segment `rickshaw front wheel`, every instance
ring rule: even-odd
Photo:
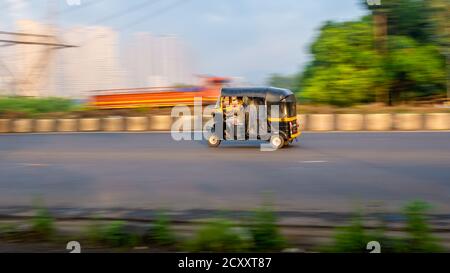
[[[213,134],[209,136],[208,141],[208,145],[211,147],[218,147],[220,145],[221,141],[215,134]]]
[[[285,144],[285,142],[284,138],[280,135],[272,135],[270,139],[270,143],[274,149],[278,149],[282,148]]]

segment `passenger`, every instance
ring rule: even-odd
[[[225,98],[225,102],[223,106],[224,108],[224,114],[226,127],[225,132],[225,139],[234,139],[234,113],[233,108],[231,103],[230,105],[230,99],[231,98],[227,97]]]
[[[246,125],[247,127],[247,132],[249,136],[249,139],[254,140],[258,139],[257,138],[258,130],[258,105],[255,101],[254,99],[250,99],[248,104],[247,105],[245,110],[248,115],[248,120]]]
[[[223,97],[222,100],[222,106],[224,109],[229,106],[229,97]]]
[[[245,114],[244,110],[243,101],[242,99],[236,97],[232,97],[232,102],[231,107],[232,105],[233,119],[233,125],[238,127],[236,127],[237,134],[236,135],[238,140],[245,140]]]

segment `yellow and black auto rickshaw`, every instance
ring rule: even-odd
[[[208,146],[215,147],[219,146],[222,140],[262,140],[269,141],[273,149],[278,149],[291,143],[300,135],[299,125],[297,120],[296,105],[296,100],[294,95],[290,90],[270,87],[247,87],[243,88],[223,88],[217,102],[213,113],[214,123],[210,131],[208,138]]]

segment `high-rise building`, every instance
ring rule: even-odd
[[[21,36],[22,40],[36,39],[40,41],[62,43],[76,46],[68,48],[54,48],[48,46],[23,44],[14,46],[14,60],[11,68],[17,77],[13,82],[4,71],[0,74],[0,89],[10,84],[15,87],[14,93],[18,95],[35,96],[59,96],[77,98],[84,98],[90,95],[89,91],[119,88],[154,87],[195,84],[197,80],[194,75],[186,48],[176,36],[154,36],[148,33],[135,33],[125,45],[121,55],[118,34],[110,28],[101,26],[81,26],[68,29],[60,29],[37,22],[26,20],[17,22],[18,31],[25,33],[53,35],[59,38],[56,42],[53,38],[41,38]]]
[[[53,95],[49,87],[51,74],[50,71],[55,61],[54,56],[54,50],[47,46],[43,45],[17,44],[13,48],[15,59],[10,62],[9,68],[14,77],[11,84],[15,90],[13,90],[14,94],[26,96],[48,96]],[[29,20],[19,20],[16,24],[19,32],[24,33],[28,33],[40,35],[55,35],[55,30],[52,26]],[[42,42],[53,43],[56,41],[50,37],[24,36],[14,36],[15,39],[22,42]]]
[[[19,32],[26,33],[52,35],[57,36],[60,40],[56,41],[51,38],[38,38],[30,36],[21,36],[17,38],[26,41],[55,42],[60,42],[77,46],[70,48],[57,48],[40,45],[19,44],[14,46],[14,53],[15,57],[9,69],[13,70],[15,77],[13,83],[16,95],[35,96],[60,96],[78,98],[89,96],[89,90],[116,88],[124,85],[123,74],[120,67],[118,47],[118,34],[109,28],[97,26],[77,27],[65,30],[59,30],[40,23],[28,20],[17,21],[17,28]]]
[[[0,95],[13,95],[14,93],[15,68],[14,64],[16,60],[17,56],[13,47],[9,46],[10,47],[3,47],[0,53]]]
[[[68,30],[62,37],[66,43],[77,45],[77,47],[65,49],[59,53],[61,62],[58,66],[58,70],[59,88],[65,96],[76,97],[84,97],[89,95],[88,91],[102,89],[108,89],[122,87],[124,83],[122,70],[120,68],[117,33],[106,27],[91,26],[89,27],[79,27]]]
[[[194,75],[186,48],[176,36],[166,35],[168,36],[154,36],[148,33],[135,33],[127,44],[124,51],[123,62],[127,72],[128,86],[133,87],[145,87],[149,86],[154,87],[180,85],[189,85],[194,83],[195,79]]]

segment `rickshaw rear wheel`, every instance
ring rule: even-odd
[[[208,145],[211,147],[218,147],[220,145],[221,141],[215,134],[213,134],[209,136],[208,141]]]
[[[270,143],[271,145],[274,149],[278,149],[282,148],[285,144],[285,139],[280,135],[272,135],[270,139]]]

